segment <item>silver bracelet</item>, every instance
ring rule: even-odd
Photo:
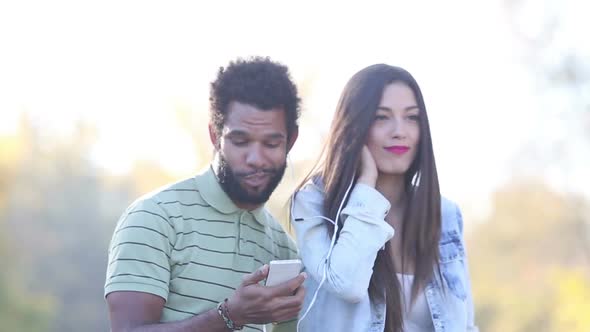
[[[227,303],[228,299],[226,298],[224,301],[219,303],[217,307],[217,311],[218,313],[224,321],[226,325],[227,328],[232,331],[242,330],[244,326],[241,326],[234,323],[229,317],[229,311],[227,307]]]

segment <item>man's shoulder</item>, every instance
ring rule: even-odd
[[[170,197],[179,196],[185,194],[194,195],[195,193],[199,193],[198,187],[194,177],[190,177],[171,183],[169,183],[147,193],[146,193],[137,199],[138,201],[145,200],[149,200],[160,201]]]
[[[149,192],[144,194],[133,201],[128,207],[126,211],[128,213],[137,210],[144,210],[157,213],[166,212],[167,206],[176,202],[192,201],[197,200],[202,200],[194,177],[191,177],[167,184]]]

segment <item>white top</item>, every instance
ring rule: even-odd
[[[402,302],[404,305],[404,312],[403,316],[404,322],[404,332],[434,332],[434,328],[428,304],[425,295],[423,291],[418,292],[415,302],[410,309],[411,292],[414,276],[412,275],[396,273],[400,283],[402,295]]]

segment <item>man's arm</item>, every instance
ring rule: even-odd
[[[257,284],[268,276],[268,266],[266,265],[251,274],[245,275],[242,283],[227,302],[229,313],[229,318],[239,325],[252,324],[263,324],[272,322],[283,321],[297,317],[303,303],[304,291],[302,284],[305,279],[304,273],[282,284],[270,288]],[[167,331],[171,332],[200,331],[216,332],[228,331],[224,321],[214,309],[181,321],[166,323],[159,323],[165,302],[163,298],[152,294],[137,292],[120,291],[111,293],[107,296],[112,332],[154,332]]]
[[[223,332],[228,331],[224,322],[215,309],[210,310],[193,317],[180,321],[168,323],[159,323],[165,302],[164,298],[148,293],[122,291],[110,293],[107,297],[112,332],[186,332],[198,331]]]

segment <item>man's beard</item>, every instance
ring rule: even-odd
[[[220,153],[216,172],[221,186],[228,196],[236,203],[258,205],[267,202],[273,192],[280,182],[284,174],[286,167],[286,163],[277,168],[262,169],[251,172],[244,172],[236,173],[229,164],[222,154]],[[261,173],[268,174],[270,177],[268,184],[261,190],[256,193],[251,193],[241,185],[240,181],[245,177],[257,173]]]

